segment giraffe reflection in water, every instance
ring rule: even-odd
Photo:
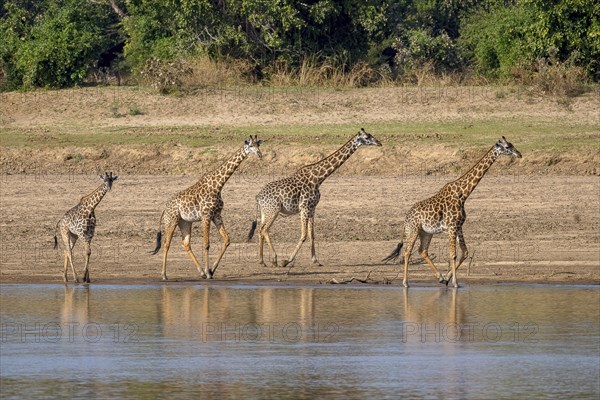
[[[315,288],[297,288],[291,291],[272,287],[257,288],[250,290],[238,290],[209,286],[195,286],[173,287],[161,287],[161,300],[159,304],[159,319],[165,336],[186,337],[201,341],[242,341],[258,336],[262,340],[273,339],[274,331],[278,330],[280,339],[282,330],[288,325],[302,329],[316,327]]]

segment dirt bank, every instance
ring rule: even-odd
[[[23,93],[0,93],[0,171],[5,174],[36,174],[41,171],[62,174],[85,174],[106,169],[118,170],[122,174],[189,174],[197,176],[199,171],[210,170],[224,157],[239,146],[243,136],[257,133],[266,140],[265,153],[269,173],[286,174],[335,150],[362,126],[373,133],[385,144],[382,148],[368,153],[340,169],[339,174],[392,175],[411,173],[417,175],[456,174],[467,168],[503,134],[527,156],[519,163],[519,174],[552,175],[600,175],[600,143],[600,93],[591,92],[576,98],[545,97],[520,87],[435,87],[358,89],[349,90],[286,88],[207,88],[191,96],[178,97],[157,95],[138,88],[113,88],[109,87]],[[511,163],[500,163],[496,168],[501,171],[508,165],[507,173],[515,172]],[[265,174],[264,166],[254,172]]]

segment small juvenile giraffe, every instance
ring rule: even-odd
[[[64,263],[64,273],[63,278],[65,283],[68,282],[67,274],[68,264],[70,264],[75,280],[78,284],[79,280],[72,260],[73,255],[72,250],[78,238],[84,239],[85,259],[85,266],[83,272],[83,280],[86,284],[90,282],[88,266],[91,253],[91,242],[94,235],[96,224],[95,209],[106,193],[112,188],[112,184],[120,178],[110,172],[99,176],[103,182],[98,188],[88,195],[81,198],[79,204],[72,208],[60,219],[55,228],[54,243],[54,249],[58,248],[58,242],[56,231],[59,231],[63,243]]]
[[[394,261],[399,258],[403,243],[407,244],[403,252],[404,260],[404,276],[403,285],[408,288],[408,282],[407,278],[409,258],[413,247],[418,237],[420,238],[420,245],[419,250],[423,258],[433,271],[440,283],[447,283],[451,279],[454,287],[458,287],[456,279],[456,271],[467,257],[468,253],[462,230],[466,217],[464,206],[466,200],[497,158],[503,155],[514,156],[521,159],[521,153],[510,143],[503,136],[473,167],[457,180],[448,183],[434,196],[416,203],[407,214],[405,219],[403,239],[392,253],[382,261]],[[443,277],[433,263],[428,254],[428,248],[433,235],[444,231],[448,233],[451,270],[446,278]],[[461,258],[456,265],[456,237],[458,239],[461,250]]]
[[[168,201],[159,221],[164,227],[164,239],[161,244],[162,234],[160,228],[157,234],[156,247],[152,254],[156,254],[163,245],[162,279],[167,280],[166,270],[167,256],[172,238],[176,227],[179,226],[183,239],[183,248],[189,255],[203,278],[212,278],[230,242],[221,217],[223,206],[221,191],[227,181],[244,159],[250,154],[255,154],[259,159],[263,157],[259,147],[263,141],[255,137],[250,136],[250,140],[245,140],[244,145],[217,169],[205,175],[194,185],[178,193]],[[201,220],[203,236],[203,251],[205,268],[203,271],[191,248],[190,242],[192,223]],[[220,253],[212,268],[209,268],[209,251],[210,245],[209,238],[211,221],[215,224],[223,240],[223,245]]]
[[[260,212],[261,222],[259,233],[259,264],[266,267],[263,258],[263,246],[266,241],[274,257],[273,265],[277,267],[277,256],[271,241],[268,230],[280,213],[284,215],[290,215],[300,213],[301,231],[301,236],[299,241],[289,258],[281,264],[284,268],[293,261],[306,238],[307,234],[311,242],[311,250],[312,262],[317,265],[321,265],[317,260],[314,241],[314,216],[316,207],[320,199],[320,193],[319,189],[324,180],[338,168],[362,145],[372,145],[381,146],[380,142],[363,128],[344,145],[329,156],[313,164],[305,166],[289,177],[276,181],[267,184],[256,196],[257,208],[257,213]],[[252,240],[257,224],[257,219],[252,224],[247,241]]]

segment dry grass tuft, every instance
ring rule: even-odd
[[[569,65],[559,62],[551,62],[546,59],[540,59],[534,68],[517,68],[512,71],[512,75],[514,80],[523,85],[532,87],[542,93],[562,97],[572,98],[581,95],[589,90],[589,83],[583,68]]]
[[[351,64],[346,59],[323,61],[315,56],[305,58],[299,66],[292,66],[283,61],[275,61],[266,67],[262,68],[247,60],[231,59],[217,61],[204,56],[168,61],[153,59],[149,60],[141,73],[140,83],[153,88],[161,93],[193,92],[198,89],[210,87],[240,87],[257,84],[278,87],[299,86],[304,87],[353,88],[411,85],[422,86],[452,86],[465,85],[474,86],[489,85],[490,81],[484,77],[469,70],[460,72],[436,72],[433,64],[427,63],[401,76],[395,76],[389,66],[374,67],[362,61]],[[591,87],[583,69],[561,63],[542,60],[534,68],[528,67],[514,69],[511,78],[505,84],[519,84],[531,88],[535,91],[567,99],[583,94]]]

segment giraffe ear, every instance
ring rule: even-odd
[[[248,145],[249,143],[248,139],[247,141],[246,139],[244,142],[245,145]]]
[[[119,180],[119,176],[114,176],[113,178],[113,182],[115,182]]]
[[[263,142],[263,140],[257,140],[257,142],[256,142],[259,147]]]
[[[102,175],[98,175],[98,176],[100,180],[104,180],[104,176]]]

